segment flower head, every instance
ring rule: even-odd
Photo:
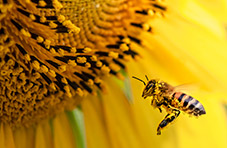
[[[87,93],[96,94],[97,88],[103,90],[104,86],[100,78],[102,75],[111,74],[115,75],[120,78],[124,78],[119,72],[120,68],[125,68],[124,61],[132,58],[136,58],[138,54],[130,46],[131,41],[142,44],[141,40],[137,38],[140,30],[149,32],[153,30],[150,25],[145,22],[156,15],[162,15],[166,8],[157,2],[142,2],[138,7],[136,1],[108,2],[104,2],[94,1],[89,3],[85,2],[73,1],[69,3],[68,1],[56,1],[48,2],[40,0],[41,1],[4,1],[1,5],[1,34],[2,38],[1,43],[1,87],[2,91],[1,108],[1,120],[15,126],[16,125],[32,123],[66,108],[67,105],[74,106],[80,102],[82,96],[86,95]]]

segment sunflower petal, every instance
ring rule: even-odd
[[[4,147],[5,143],[4,130],[3,123],[1,121],[0,128],[0,147]]]
[[[40,148],[38,147],[47,148],[46,142],[47,142],[45,138],[44,132],[40,123],[37,127],[36,132],[36,138],[35,142],[36,140],[35,147],[36,148]]]
[[[86,130],[87,147],[91,148],[95,148],[99,147],[100,148],[104,148],[111,147],[110,139],[107,131],[105,119],[103,118],[104,114],[103,109],[101,105],[101,99],[100,99],[97,97],[91,96],[93,97],[86,98],[82,103],[82,109],[84,114],[84,118]]]
[[[66,114],[62,113],[63,114],[59,114],[56,118],[53,119],[53,124],[54,130],[53,128],[54,142],[54,147],[57,148],[66,148],[64,147],[70,148],[74,148],[75,146],[75,142],[78,142],[73,140],[75,140],[73,134],[70,123],[69,122],[67,118]]]
[[[68,118],[71,126],[72,128],[76,143],[77,146],[75,147],[80,148],[86,148],[85,130],[84,124],[83,113],[79,108],[77,108],[72,111],[70,111],[66,112]]]
[[[0,140],[0,145],[5,148],[15,148],[15,146],[13,134],[11,127],[9,125],[1,123],[1,127],[0,131],[1,135]]]
[[[133,98],[131,86],[130,79],[126,72],[123,70],[121,70],[121,74],[124,76],[124,80],[123,81],[116,78],[113,78],[118,85],[122,90],[124,92],[125,96],[129,102],[133,102]]]

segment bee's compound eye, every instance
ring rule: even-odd
[[[154,82],[150,81],[147,86],[147,90],[148,89],[152,88],[154,84],[152,83]]]

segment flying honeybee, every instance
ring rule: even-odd
[[[162,108],[166,110],[167,114],[163,120],[162,120],[157,129],[157,135],[161,135],[161,130],[164,128],[176,119],[179,115],[181,111],[182,111],[190,115],[197,116],[199,116],[203,114],[207,114],[202,104],[197,100],[189,95],[186,94],[181,92],[176,91],[175,87],[172,86],[165,82],[159,80],[153,79],[149,80],[147,76],[145,74],[145,76],[147,80],[147,84],[142,80],[138,78],[133,76],[133,78],[138,80],[142,82],[145,86],[144,90],[143,91],[142,96],[145,100],[148,97],[152,97],[151,104],[153,106],[159,109],[161,113],[162,112]]]

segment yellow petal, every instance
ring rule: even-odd
[[[5,146],[5,142],[4,129],[3,123],[1,123],[0,128],[0,147],[4,147]]]
[[[6,148],[15,148],[13,133],[11,127],[9,125],[1,123],[1,127],[0,132],[1,133],[0,140],[0,146]]]
[[[74,148],[75,146],[73,134],[71,129],[70,126],[69,122],[65,114],[63,113],[57,116],[57,117],[53,119],[53,127],[54,143],[54,147],[57,148]]]
[[[36,129],[36,134],[35,147],[38,148],[42,147],[43,148],[47,148],[46,142],[47,142],[45,138],[44,132],[42,128],[41,124],[38,124],[37,128]]]
[[[27,137],[25,128],[19,128],[15,130],[14,133],[14,140],[16,141],[14,141],[17,148],[28,148],[28,145],[32,146],[28,143],[30,143],[32,142],[31,138],[32,136],[33,138],[32,134],[30,138],[28,135]]]
[[[131,115],[131,108],[129,103],[124,94],[119,87],[115,83],[114,85],[114,81],[108,81],[108,84],[112,84],[112,86],[109,90],[109,92],[107,95],[103,95],[102,102],[103,100],[102,108],[103,106],[104,118],[105,119],[107,126],[109,135],[113,146],[116,147],[138,147],[143,145],[139,140],[137,134],[136,135],[137,130],[134,124],[135,124],[133,119]]]
[[[220,20],[223,24],[224,25],[226,25],[227,21],[227,1],[225,0],[208,0],[210,1],[204,0],[197,0],[198,3],[206,9],[214,16],[215,16],[215,18]]]
[[[82,103],[82,109],[84,114],[84,118],[86,131],[87,147],[91,148],[95,148],[99,147],[102,148],[111,147],[111,145],[107,129],[106,130],[106,125],[105,121],[103,117],[104,115],[103,110],[101,104],[101,100],[96,97],[92,96],[92,97],[86,97]]]
[[[224,29],[225,29],[222,23],[217,20],[217,17],[213,16],[210,12],[205,9],[203,5],[194,0],[184,0],[182,1],[170,0],[166,2],[168,3],[167,4],[170,8],[171,9],[168,11],[172,11],[176,12],[175,16],[179,16],[180,15],[182,20],[191,22],[205,29],[207,29],[208,32],[211,32],[219,37],[224,38],[226,38],[226,35]],[[223,11],[222,13],[224,13]]]

